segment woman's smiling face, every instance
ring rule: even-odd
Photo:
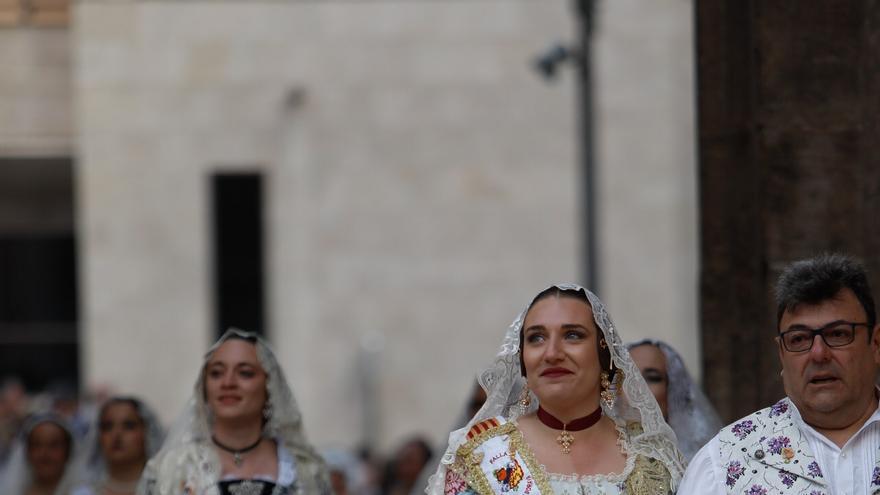
[[[541,403],[569,409],[574,406],[588,414],[598,406],[600,389],[599,384],[601,370],[597,346],[598,330],[593,319],[592,311],[588,303],[578,298],[562,294],[543,297],[532,305],[524,318],[522,352],[523,362],[529,387]]]
[[[258,359],[255,345],[245,340],[232,338],[221,344],[213,353],[205,366],[205,390],[206,400],[214,415],[215,420],[231,420],[252,419],[260,421],[267,396],[266,389],[267,376]]]

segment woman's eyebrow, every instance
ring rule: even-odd
[[[588,327],[584,326],[585,325],[570,323],[572,324],[563,324],[560,328],[567,329],[575,329],[588,330]]]

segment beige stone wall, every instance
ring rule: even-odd
[[[38,156],[70,156],[73,144],[71,111],[72,103],[70,45],[70,34],[66,29],[56,28],[17,27],[0,29],[0,156],[7,157]]]
[[[462,2],[110,2],[83,0],[74,13],[75,92],[79,145],[85,382],[108,383],[144,395],[170,419],[186,397],[211,333],[208,177],[218,170],[259,170],[267,176],[268,313],[272,338],[303,408],[310,436],[320,445],[353,445],[368,432],[386,449],[411,432],[422,431],[441,442],[459,413],[475,373],[490,361],[507,326],[526,299],[553,280],[576,278],[578,266],[574,76],[547,86],[527,67],[531,57],[552,41],[571,37],[569,2],[489,0]],[[376,384],[367,398],[361,392],[363,382]]]
[[[570,2],[490,0],[463,2],[109,2],[83,0],[74,12],[74,97],[78,132],[84,379],[144,394],[169,420],[181,406],[212,334],[209,174],[224,170],[255,170],[266,174],[268,317],[272,338],[303,408],[311,437],[319,444],[351,446],[368,434],[386,449],[411,432],[424,431],[440,442],[460,412],[471,378],[493,357],[502,332],[528,297],[550,282],[579,275],[575,73],[565,69],[556,84],[545,84],[527,66],[529,59],[553,41],[573,39]],[[691,3],[683,0],[644,1],[601,2],[595,57],[601,292],[625,337],[660,336],[680,349],[692,371],[698,372],[696,187],[694,147]]]
[[[602,293],[623,335],[630,340],[646,337],[662,338],[679,350],[693,375],[700,375],[697,304],[698,298],[698,252],[694,71],[693,3],[688,0],[615,0],[601,2],[595,52],[598,181]]]

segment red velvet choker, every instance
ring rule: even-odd
[[[574,436],[569,432],[584,430],[594,425],[601,419],[602,413],[601,407],[598,407],[595,411],[588,415],[574,420],[566,424],[562,422],[539,406],[537,412],[537,416],[540,422],[551,428],[563,431],[557,438],[557,442],[561,447],[562,453],[569,454],[571,445],[574,441]]]

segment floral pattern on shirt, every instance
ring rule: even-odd
[[[784,399],[779,401],[771,407],[768,416],[772,418],[773,417],[780,416],[788,411],[788,401]]]
[[[727,472],[726,485],[730,487],[734,486],[737,480],[741,477],[745,470],[742,465],[739,461],[733,461],[728,464],[727,468]]]
[[[732,428],[732,432],[741,440],[756,430],[756,426],[755,426],[753,421],[747,420],[735,424]]]
[[[811,495],[812,490],[823,494],[827,489],[823,473],[805,438],[796,425],[791,415],[793,406],[786,398],[772,406],[759,411],[721,430],[718,438],[721,458],[726,468],[725,487],[729,494],[767,495],[781,493],[788,494]]]
[[[767,489],[759,485],[754,485],[746,492],[747,494],[748,495],[767,495]]]
[[[783,448],[789,448],[791,444],[789,438],[785,436],[777,436],[779,437],[774,437],[769,440],[768,445],[770,453],[775,454],[782,454]]]

